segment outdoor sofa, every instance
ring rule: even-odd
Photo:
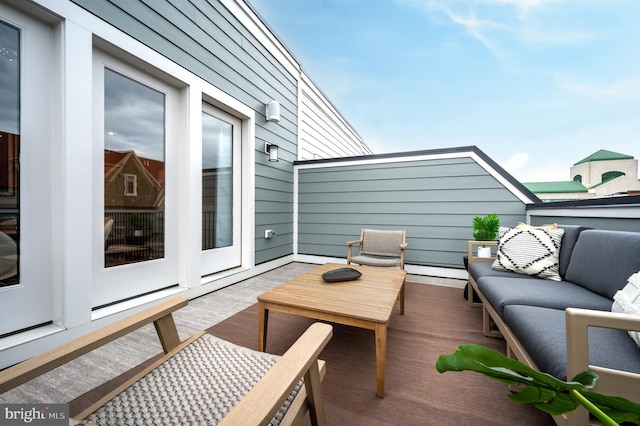
[[[627,330],[640,330],[640,287],[634,288],[629,278],[640,271],[640,233],[590,229],[580,226],[558,225],[555,231],[529,227],[525,225],[525,229],[501,228],[499,241],[490,244],[497,247],[499,262],[492,258],[479,258],[474,255],[474,246],[488,243],[470,241],[468,247],[468,276],[471,292],[468,298],[470,305],[474,305],[473,292],[478,293],[483,311],[483,329],[486,336],[503,336],[506,341],[508,356],[514,357],[537,370],[547,372],[562,380],[571,379],[580,372],[588,370],[596,372],[599,376],[595,390],[602,393],[621,396],[640,404],[640,352],[638,335]],[[524,253],[530,250],[540,255],[537,238],[542,232],[547,235],[560,235],[554,279],[538,277],[528,266],[517,268],[517,253]],[[622,288],[627,294],[635,292],[635,306],[626,306],[636,310],[634,314],[611,312],[614,305],[614,295],[619,300]],[[586,410],[578,410],[568,416],[554,418],[558,424],[586,424],[588,419]],[[528,233],[521,241],[530,241],[527,245],[507,246],[518,232]],[[618,304],[614,311],[620,311]]]

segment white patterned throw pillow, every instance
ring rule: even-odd
[[[611,311],[618,313],[623,313],[640,316],[640,273],[635,273],[629,278],[626,286],[614,295],[614,300]],[[640,332],[636,331],[628,331],[629,334],[639,347],[640,345]]]
[[[500,228],[498,248],[496,258],[492,266],[493,270],[510,271],[549,280],[562,281],[559,272],[559,253],[564,232],[563,228],[553,229],[546,229],[530,228],[526,229],[510,228]]]

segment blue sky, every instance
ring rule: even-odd
[[[398,152],[475,145],[523,182],[569,180],[569,167],[601,148],[640,158],[640,0],[249,0],[301,64],[303,68],[362,137],[375,153]]]

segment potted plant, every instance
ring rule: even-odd
[[[497,236],[500,224],[500,221],[498,217],[494,212],[483,217],[478,216],[474,217],[472,222],[473,236],[476,241],[495,241]],[[483,245],[484,246],[478,248],[478,257],[491,257],[491,247]]]

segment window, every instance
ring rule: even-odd
[[[124,177],[124,195],[127,196],[136,196],[137,194],[137,176],[135,175],[129,174],[125,174]]]
[[[164,191],[165,161],[165,94],[109,68],[104,68],[104,145],[105,159],[104,182],[104,220],[114,219],[109,235],[105,237],[105,263],[107,267],[156,259],[164,257]]]
[[[205,102],[202,113],[202,251],[202,274],[206,275],[241,265],[241,229],[242,217],[241,186],[242,174],[241,159],[242,155],[241,142],[241,122],[238,118],[220,110]]]
[[[582,183],[582,175],[576,175],[575,177],[574,175],[573,181]]]
[[[143,62],[129,63],[116,51],[108,53],[94,46],[93,55],[93,158],[103,159],[103,167],[92,169],[93,187],[98,195],[93,198],[95,231],[92,242],[95,251],[102,249],[103,255],[93,259],[92,305],[94,309],[144,294],[179,285],[179,247],[180,227],[178,210],[182,207],[179,202],[179,145],[188,129],[181,107],[188,94],[179,83],[169,75],[147,67]]]
[[[18,273],[19,257],[18,249],[19,243],[19,225],[20,208],[18,195],[19,191],[20,119],[20,32],[17,28],[0,21],[0,90],[1,94],[0,99],[0,287],[16,284],[20,282]]]
[[[61,52],[60,39],[55,37],[56,25],[8,6],[6,2],[0,2],[0,295],[0,310],[2,317],[0,324],[0,336],[51,322],[54,318],[53,292],[57,275],[53,267],[53,259],[60,259],[63,245],[53,236],[59,223],[52,212],[56,211],[59,202],[56,170],[61,170],[60,156],[55,155],[55,147],[60,137],[59,128],[54,125],[55,109],[62,104],[59,89],[60,64],[54,52]]]
[[[602,182],[605,182],[609,180],[614,179],[618,177],[626,175],[625,174],[625,173],[618,171],[610,171],[602,174],[601,178]]]

